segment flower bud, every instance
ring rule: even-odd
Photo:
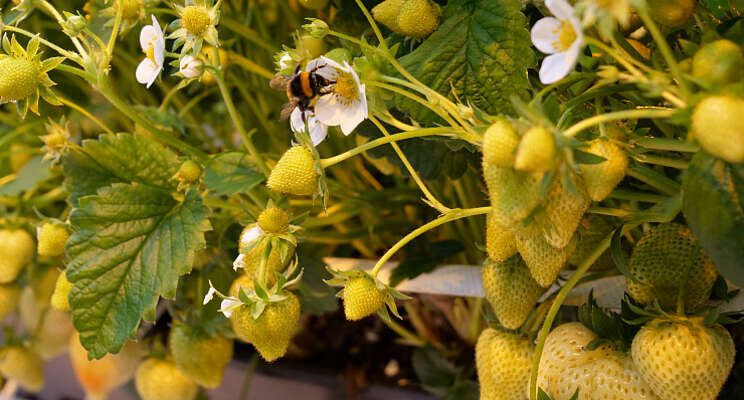
[[[314,18],[308,18],[306,19],[311,22],[302,26],[307,33],[314,38],[321,38],[325,37],[328,33],[329,29],[327,23],[322,20]]]
[[[84,17],[79,15],[69,14],[64,24],[65,31],[71,36],[75,36],[81,33],[87,27],[87,23]]]

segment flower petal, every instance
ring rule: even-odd
[[[210,286],[210,287],[207,293],[204,298],[203,303],[203,305],[205,305],[210,302],[213,298],[214,294],[215,294],[216,290],[215,288]]]
[[[148,89],[157,78],[162,67],[154,64],[150,59],[146,58],[141,61],[136,70],[136,78],[138,82],[142,84],[146,84]]]
[[[325,140],[328,132],[328,126],[322,123],[316,119],[314,119],[315,124],[311,123],[310,137],[314,147],[318,145]]]
[[[572,6],[565,0],[545,0],[545,5],[554,16],[561,20],[567,20],[574,16],[574,10]]]
[[[544,84],[549,84],[554,83],[562,79],[572,71],[578,58],[580,46],[572,46],[568,51],[554,54],[549,56],[544,59],[539,72],[540,81]]]
[[[341,129],[344,135],[349,135],[360,123],[366,119],[366,114],[365,105],[360,101],[352,103],[351,107],[347,108],[341,119],[340,124]]]
[[[226,298],[222,300],[219,311],[222,312],[225,317],[230,318],[233,312],[237,308],[236,306],[243,303],[237,299],[233,298]]]
[[[147,51],[151,45],[155,43],[161,35],[158,34],[158,29],[151,25],[146,25],[141,29],[140,36],[140,43],[142,51]]]
[[[323,123],[330,126],[335,126],[340,125],[344,113],[344,109],[343,105],[334,94],[330,94],[319,97],[314,108],[316,117]]]
[[[552,54],[557,51],[553,44],[559,40],[558,33],[561,25],[561,21],[552,17],[546,17],[541,19],[532,27],[531,34],[531,39],[536,48],[543,53]]]
[[[244,259],[245,255],[243,254],[239,254],[236,258],[233,263],[233,268],[236,272],[239,268],[245,268],[245,263]]]
[[[322,142],[327,135],[327,126],[318,120],[314,113],[308,111],[305,113],[309,127],[309,134],[314,146],[316,146]],[[305,122],[303,119],[303,112],[298,109],[300,108],[295,108],[290,117],[290,125],[293,131],[298,132],[304,132],[305,128]]]
[[[247,230],[241,234],[240,239],[240,243],[241,247],[247,246],[254,241],[260,237],[263,233],[262,229],[256,224],[253,228]]]

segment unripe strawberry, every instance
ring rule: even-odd
[[[254,319],[248,306],[239,307],[234,313],[236,320],[233,326],[238,337],[242,338],[253,345],[266,362],[271,362],[285,355],[300,317],[300,304],[298,299],[293,293],[287,293],[287,298],[281,301],[269,303],[258,318]]]
[[[694,0],[648,0],[648,10],[652,19],[664,27],[671,28],[675,28],[684,25],[693,13],[695,2]]]
[[[684,301],[686,311],[694,312],[708,301],[712,287],[717,277],[717,270],[712,261],[699,246],[689,229],[683,225],[672,223],[658,225],[646,233],[635,246],[630,261],[630,273],[638,279],[642,284],[627,279],[627,292],[637,301],[644,304],[652,304],[656,299],[664,310],[676,310],[678,294],[684,285]]]
[[[597,139],[590,142],[590,147],[584,151],[607,159],[599,164],[580,164],[579,166],[586,189],[593,201],[602,201],[609,195],[625,176],[629,163],[628,158],[623,150],[615,144],[607,140]]]
[[[51,298],[51,304],[55,309],[63,311],[70,311],[70,307],[68,297],[70,291],[72,287],[72,283],[66,278],[66,271],[63,271],[57,279],[54,291]]]
[[[117,354],[108,354],[100,359],[89,360],[87,352],[80,343],[78,334],[74,334],[69,343],[69,350],[70,360],[78,380],[86,394],[86,399],[93,400],[105,400],[112,391],[129,381],[134,375],[136,369],[144,352],[141,346],[137,343],[128,341]]]
[[[193,380],[182,373],[174,363],[166,360],[154,358],[149,358],[138,366],[135,377],[135,384],[137,392],[143,400],[192,400],[196,397],[198,390],[198,386]]]
[[[517,249],[528,267],[532,276],[541,287],[548,287],[554,282],[563,266],[565,265],[568,259],[575,249],[577,244],[575,237],[563,248],[556,248],[552,246],[544,239],[543,235],[537,234],[529,236],[522,236],[517,232]]]
[[[386,0],[374,7],[371,11],[375,20],[381,23],[396,33],[400,33],[400,28],[398,25],[397,20],[400,9],[405,0]]]
[[[691,132],[703,149],[712,155],[732,163],[744,162],[744,121],[741,117],[744,113],[744,99],[734,97],[726,95],[718,95],[705,98],[695,107],[692,116]]]
[[[40,256],[56,257],[64,254],[66,242],[70,235],[65,225],[48,222],[37,228],[37,251]]]
[[[34,352],[22,346],[12,346],[0,350],[0,373],[7,378],[17,381],[20,386],[29,391],[34,392],[39,392],[44,385],[43,362],[40,356]]]
[[[19,58],[10,56],[0,58],[0,100],[5,102],[22,100],[30,96],[36,92],[39,86],[39,82],[40,72],[34,63],[23,58]]]
[[[561,324],[548,335],[540,362],[537,382],[538,386],[548,393],[552,393],[555,400],[569,400],[578,388],[580,400],[602,399],[611,400],[640,399],[647,400],[658,400],[656,396],[641,378],[629,356],[618,351],[612,345],[603,345],[591,351],[586,348],[597,337],[595,333],[579,322]]]
[[[21,293],[21,289],[15,284],[0,284],[0,322],[11,312],[17,307],[18,303]]]
[[[492,124],[484,133],[482,150],[483,154],[483,163],[499,167],[510,168],[514,166],[516,151],[519,141],[519,137],[516,131],[510,122],[504,119],[500,119]]]
[[[48,297],[43,301],[39,301],[29,286],[22,291],[19,302],[18,313],[25,328],[30,332],[34,332],[34,339],[31,343],[31,349],[45,360],[53,358],[67,350],[70,338],[74,332],[70,313],[48,307],[49,301]],[[56,280],[57,274],[48,274]]]
[[[258,226],[265,232],[270,233],[285,233],[289,225],[289,215],[282,209],[278,207],[269,207],[259,214],[257,221]]]
[[[303,7],[314,10],[319,10],[323,9],[327,6],[328,2],[328,0],[299,0],[299,2]]]
[[[303,146],[294,146],[285,152],[271,172],[267,184],[268,188],[281,193],[300,196],[314,194],[318,189],[318,175],[315,170],[315,161],[311,152]]]
[[[248,275],[244,274],[237,277],[233,282],[229,290],[229,296],[237,298],[239,297],[239,290],[242,288],[247,293],[254,289],[254,280]],[[250,343],[251,338],[242,335],[243,330],[239,324],[237,312],[233,312],[228,319],[229,319],[236,337],[242,341]]]
[[[203,171],[200,165],[196,162],[192,160],[185,160],[181,165],[175,177],[179,181],[185,183],[194,183],[198,182],[202,175]]]
[[[482,269],[482,283],[486,298],[492,307],[501,325],[508,329],[518,329],[525,321],[534,308],[535,304],[544,291],[531,276],[529,270],[520,256],[515,256],[504,262],[494,262],[487,259]]]
[[[703,46],[697,51],[694,57],[692,65],[692,74],[697,78],[713,84],[722,85],[739,81],[744,77],[744,53],[740,47],[735,43],[729,40],[722,39],[714,41]]]
[[[573,190],[569,186],[567,178],[562,175],[560,178],[556,178],[551,187],[548,193],[544,207],[547,220],[543,221],[542,229],[545,240],[552,246],[558,248],[563,248],[571,241],[584,213],[590,205],[591,201],[581,181],[573,176]]]
[[[402,34],[406,36],[422,39],[428,36],[438,28],[440,13],[438,6],[430,0],[406,0],[401,6],[397,16],[397,24]]]
[[[19,229],[0,229],[0,283],[8,283],[16,279],[21,269],[30,263],[34,252],[34,245],[33,238],[25,230]]]
[[[517,222],[527,217],[540,203],[540,189],[541,175],[536,173],[526,173],[507,168],[484,165],[484,176],[487,187],[492,208],[491,212],[496,222],[503,226],[512,227]]]
[[[233,352],[233,341],[218,334],[210,337],[204,334],[195,332],[186,325],[180,324],[172,326],[169,337],[169,347],[175,363],[181,371],[201,386],[208,388],[216,388],[221,384],[226,366],[232,358]]]
[[[384,305],[384,294],[377,288],[375,283],[370,277],[364,276],[352,278],[347,281],[343,290],[343,301],[346,318],[351,321],[356,321],[366,317],[375,313]]]
[[[675,321],[655,320],[646,324],[636,335],[633,341],[631,351],[632,358],[643,379],[660,398],[680,400],[715,400],[733,366],[735,353],[734,342],[726,329],[719,325],[705,326],[698,320]]]
[[[487,215],[486,230],[486,247],[488,255],[490,259],[499,262],[503,262],[513,256],[517,252],[516,243],[516,238],[514,232],[510,229],[499,224],[492,212]]]
[[[261,260],[264,255],[266,248],[270,245],[270,241],[266,240],[244,253],[243,264],[243,273],[253,279],[258,279]],[[281,272],[292,258],[294,251],[294,246],[288,243],[289,249],[283,258],[279,248],[272,248],[269,253],[269,256],[266,262],[266,275],[270,284],[273,284],[275,277],[275,272]]]
[[[480,384],[481,400],[524,400],[524,389],[529,384],[534,346],[527,338],[514,333],[489,328],[482,331],[478,339],[475,350],[477,372]]]
[[[545,172],[554,169],[557,153],[557,149],[555,137],[550,131],[540,126],[536,126],[528,130],[522,137],[518,146],[515,158],[514,166],[515,170],[535,172]]]

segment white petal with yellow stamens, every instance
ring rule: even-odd
[[[329,79],[337,82],[334,92],[320,97],[315,104],[315,115],[322,123],[331,126],[340,126],[344,135],[348,135],[363,121],[368,117],[368,109],[366,97],[366,86],[362,84],[355,70],[346,62],[342,65],[326,57],[322,57],[318,60],[314,60],[309,63],[307,70],[311,70],[318,65],[325,65],[316,72]],[[342,86],[338,83],[342,79],[350,79],[354,82],[348,82],[344,90],[352,91],[343,93],[339,90]]]
[[[555,17],[546,17],[538,21],[531,30],[531,39],[536,48],[542,52],[550,55],[544,59],[539,73],[540,81],[544,84],[551,84],[562,79],[572,71],[577,61],[584,43],[580,21],[574,15],[573,9],[569,3],[564,0],[546,0],[545,4]]]
[[[142,50],[146,56],[140,63],[136,70],[136,77],[138,82],[142,84],[146,84],[148,88],[152,85],[157,78],[163,67],[165,55],[165,42],[162,30],[154,14],[152,17],[152,25],[147,25],[143,27],[140,33],[140,43]]]

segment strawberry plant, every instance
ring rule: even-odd
[[[244,395],[254,369],[295,359],[307,368],[345,373],[350,397],[368,384],[391,383],[447,399],[715,399],[742,392],[740,289],[744,282],[744,7],[736,0],[90,0],[14,0],[0,3],[0,314],[0,372],[8,392],[37,392],[56,383],[43,380],[44,363],[68,349],[74,372],[87,398],[104,399],[131,381],[141,399],[199,399],[236,383],[224,378],[229,368],[247,368]]]

